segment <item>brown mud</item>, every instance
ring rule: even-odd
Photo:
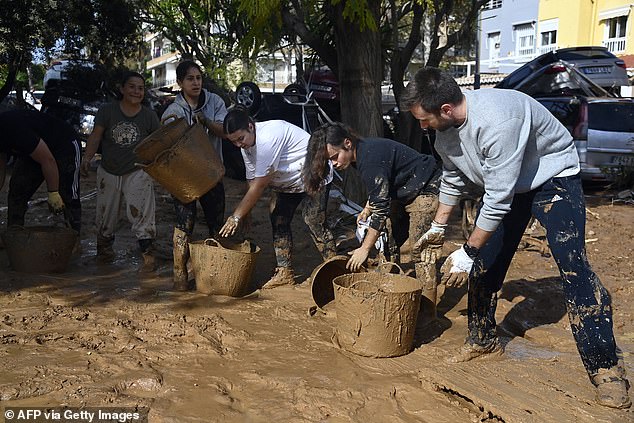
[[[466,297],[464,289],[438,287],[438,321],[416,329],[412,353],[396,358],[365,358],[335,347],[331,340],[337,322],[332,312],[308,314],[313,303],[308,277],[321,260],[298,212],[293,220],[294,262],[298,285],[255,291],[241,298],[172,291],[171,243],[174,209],[168,194],[157,188],[158,249],[163,258],[157,271],[149,277],[136,272],[142,261],[124,218],[113,245],[118,257],[109,265],[96,263],[94,172],[82,182],[84,211],[81,256],[73,258],[66,273],[50,275],[17,273],[7,268],[6,249],[0,248],[0,406],[98,407],[142,405],[150,408],[150,422],[397,422],[634,422],[634,412],[604,408],[594,404],[594,392],[575,349],[555,263],[530,247],[517,254],[501,293],[496,315],[506,352],[502,357],[455,364],[444,361],[460,348],[466,334]],[[587,244],[590,263],[612,295],[615,333],[631,380],[634,373],[634,301],[632,224],[634,211],[631,205],[615,204],[598,195],[588,204]],[[275,267],[267,198],[262,199],[252,215],[251,235],[261,249],[256,266],[254,287],[267,282]],[[37,193],[26,218],[29,225],[51,225],[57,219],[48,215],[44,193]],[[245,191],[242,183],[226,179],[227,212],[233,209]],[[445,255],[461,243],[459,227],[454,225],[451,242],[446,243]],[[6,183],[0,198],[0,225],[6,226]],[[193,239],[205,239],[206,224],[198,221]]]

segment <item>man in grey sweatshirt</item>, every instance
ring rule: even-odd
[[[592,382],[596,386],[598,403],[607,407],[626,408],[631,405],[624,367],[619,361],[614,337],[610,296],[588,263],[585,248],[585,203],[579,172],[579,160],[570,134],[545,108],[532,98],[518,91],[491,89],[462,92],[453,78],[435,68],[422,68],[408,85],[401,99],[401,109],[410,111],[423,127],[437,130],[435,147],[444,162],[437,213],[431,228],[418,242],[418,246],[442,245],[449,214],[473,184],[484,190],[481,207],[474,230],[465,244],[447,257],[445,281],[449,285],[462,283],[468,279],[468,337],[460,352],[449,360],[456,362],[467,361],[486,354],[500,354],[502,349],[497,338],[495,316],[497,295],[530,218],[534,216],[546,230],[549,246],[560,272],[572,331],[583,363]]]

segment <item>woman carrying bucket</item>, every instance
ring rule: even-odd
[[[325,214],[329,188],[328,172],[321,181],[320,189],[315,191],[315,195],[307,196],[300,176],[305,160],[309,134],[302,129],[285,121],[277,120],[254,122],[250,117],[246,109],[238,107],[229,111],[224,121],[224,130],[229,140],[240,149],[245,163],[248,190],[233,213],[219,232],[224,238],[235,233],[239,225],[255,205],[265,189],[270,186],[273,191],[270,207],[270,217],[273,233],[273,242],[277,265],[274,276],[262,287],[267,288],[294,284],[294,275],[291,265],[291,255],[292,245],[291,222],[295,211],[301,202],[304,201],[303,216],[318,250],[325,260],[335,255],[335,242],[332,234],[325,226]]]
[[[192,61],[183,61],[178,65],[176,70],[177,82],[181,89],[173,103],[168,106],[162,116],[163,122],[168,123],[171,117],[184,117],[190,125],[197,121],[204,125],[208,132],[210,142],[222,161],[222,140],[224,136],[222,123],[227,113],[224,101],[217,95],[208,91],[202,87],[203,81],[203,75],[200,66]],[[173,236],[173,254],[174,260],[173,277],[175,290],[183,291],[188,289],[188,282],[187,263],[189,259],[188,243],[193,231],[196,218],[197,205],[195,200],[186,204],[174,198],[177,219]],[[199,200],[208,226],[209,236],[214,237],[223,223],[225,207],[225,189],[221,181],[199,198]]]
[[[358,221],[367,221],[368,229],[361,246],[352,252],[346,267],[355,272],[363,265],[385,226],[390,213],[392,203],[403,210],[408,222],[410,244],[419,239],[431,227],[435,227],[433,220],[438,204],[438,196],[441,170],[437,165],[434,157],[419,153],[407,146],[392,140],[380,138],[362,138],[345,124],[335,122],[325,124],[312,133],[310,138],[303,176],[304,183],[309,194],[320,189],[321,181],[328,170],[329,160],[337,170],[342,170],[355,163],[368,192],[368,202],[358,217]],[[427,309],[431,318],[435,317],[436,286],[435,265],[441,251],[431,243],[421,255],[418,245],[411,245],[412,259],[415,265],[416,275],[424,287],[423,295],[430,300]]]
[[[155,198],[153,181],[149,175],[135,166],[137,158],[133,150],[136,145],[160,126],[158,118],[152,110],[142,104],[145,92],[145,82],[142,76],[135,72],[125,72],[120,89],[121,99],[100,107],[95,118],[95,126],[87,141],[86,150],[81,162],[82,175],[87,176],[91,160],[101,144],[102,149],[100,165],[97,170],[96,184],[97,188],[96,220],[97,230],[97,259],[104,262],[111,262],[115,257],[113,246],[122,201],[125,200],[126,215],[132,226],[132,230],[138,241],[143,257],[141,271],[147,272],[155,270],[155,260],[152,251],[152,244],[156,236],[155,215]]]

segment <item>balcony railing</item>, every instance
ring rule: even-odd
[[[539,47],[539,54],[542,54],[547,53],[553,51],[557,49],[557,45],[555,44],[551,44],[547,45],[543,45]]]
[[[614,38],[608,39],[603,41],[603,45],[611,52],[620,52],[625,51],[626,39],[625,37],[622,37],[618,38]]]

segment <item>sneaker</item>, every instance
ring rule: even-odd
[[[295,285],[294,274],[292,269],[288,267],[277,267],[273,276],[266,284],[262,286],[262,289],[267,289],[274,288],[279,286],[288,285]]]
[[[487,346],[483,346],[466,342],[460,349],[457,354],[447,358],[446,361],[450,363],[455,363],[466,362],[479,357],[488,357],[501,356],[503,352],[503,349],[497,339]]]
[[[621,409],[629,408],[632,404],[628,395],[629,383],[625,376],[625,372],[623,367],[617,365],[610,369],[599,369],[598,373],[592,377],[592,381],[596,388],[596,399],[597,403],[603,406],[612,408]]]

